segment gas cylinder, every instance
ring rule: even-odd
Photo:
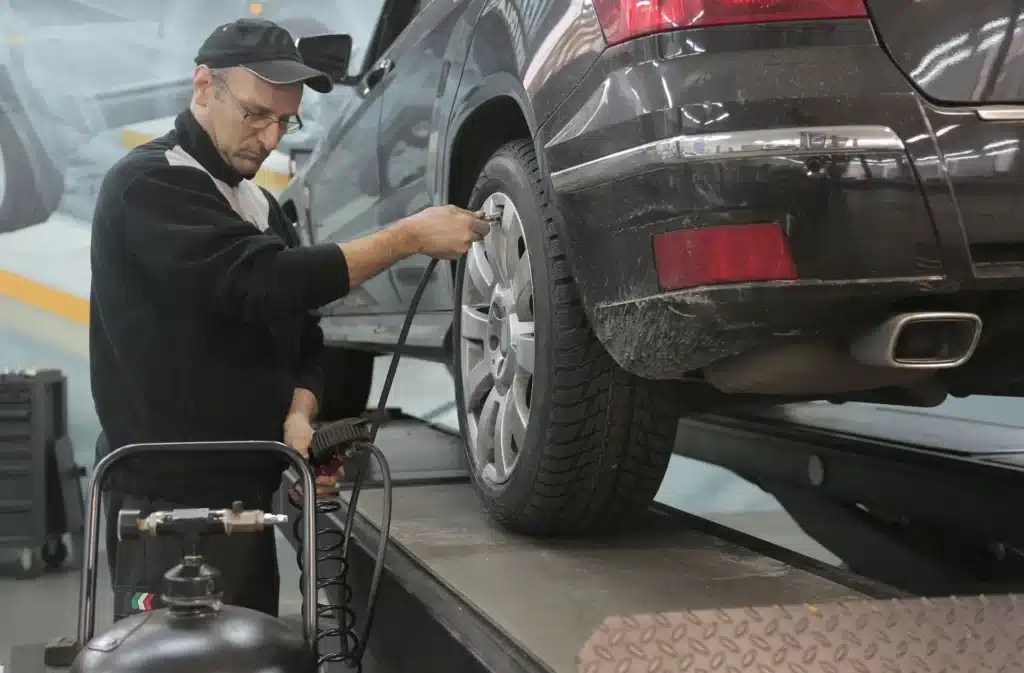
[[[138,613],[116,622],[110,630],[89,640],[79,652],[70,669],[71,673],[313,673],[317,667],[315,658],[298,627],[254,610],[222,604],[219,572],[197,555],[189,555],[164,575],[163,608]]]

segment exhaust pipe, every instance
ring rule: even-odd
[[[950,312],[913,312],[900,314],[891,317],[881,324],[854,338],[850,345],[850,352],[853,358],[863,364],[878,367],[910,369],[942,369],[959,367],[972,357],[980,338],[983,323],[979,316],[972,313]]]

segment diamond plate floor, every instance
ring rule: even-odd
[[[715,671],[771,673],[823,671],[829,673],[937,673],[941,672],[1002,673],[1024,670],[1024,653],[1021,648],[1019,602],[1017,596],[976,597],[961,598],[916,599],[758,607],[645,614],[607,619],[585,645],[578,660],[581,673],[651,673],[657,671]]]

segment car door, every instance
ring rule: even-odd
[[[376,143],[381,104],[380,73],[371,66],[353,86],[338,86],[317,103],[320,108],[331,108],[323,116],[330,121],[325,135],[309,159],[305,182],[311,226],[311,237],[314,243],[349,241],[374,232],[379,223],[379,168]],[[399,298],[387,276],[382,274],[365,282],[345,297],[322,308],[320,312],[325,315],[339,316],[395,310]],[[385,29],[387,8],[393,0],[385,4],[365,61],[372,63],[381,32]]]
[[[441,123],[450,113],[464,61],[468,39],[458,39],[459,35],[469,36],[471,25],[468,9],[479,5],[469,0],[420,0],[414,18],[385,55],[390,70],[381,83],[383,103],[380,122],[378,150],[381,173],[379,217],[383,226],[435,204],[436,172]],[[429,261],[428,257],[419,255],[404,260],[388,271],[401,301],[400,311],[405,311]],[[451,282],[443,265],[421,298],[419,314],[453,310]]]

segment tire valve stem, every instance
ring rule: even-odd
[[[503,214],[503,206],[498,205],[500,206],[496,206],[497,210],[494,214],[489,215],[485,216],[484,220],[488,225],[493,226],[499,222]]]

